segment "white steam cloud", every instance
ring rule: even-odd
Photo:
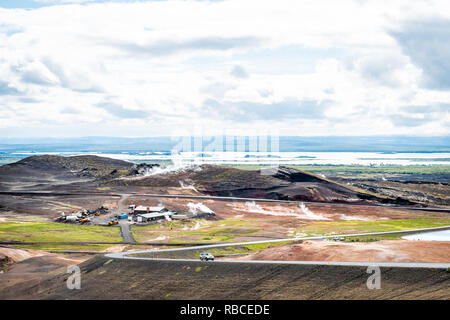
[[[200,192],[192,185],[185,185],[183,181],[179,181],[180,185],[182,189],[189,189],[194,191],[198,193]]]
[[[253,202],[246,202],[245,204],[247,207],[249,212],[255,213],[259,213],[267,215],[280,216],[292,216],[303,219],[320,220],[331,220],[321,215],[314,213],[303,204],[305,203],[301,203],[300,207],[302,214],[295,210],[285,208],[275,207],[271,210],[264,208],[252,201]]]
[[[204,213],[214,213],[213,211],[203,204],[201,203],[193,203],[191,202],[187,204],[190,212],[195,215],[199,212]]]
[[[186,171],[186,170],[191,169],[195,171],[201,171],[202,169],[200,166],[191,164],[173,164],[175,165],[171,165],[164,167],[155,167],[148,169],[144,172],[144,176],[165,175],[163,174],[172,173],[178,173]]]

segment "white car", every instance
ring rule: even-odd
[[[214,256],[209,253],[200,253],[200,260],[203,261],[214,261]]]

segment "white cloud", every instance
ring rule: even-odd
[[[94,2],[97,0],[33,0],[38,3],[52,4],[69,3],[81,3]]]
[[[230,74],[235,77],[238,78],[248,78],[249,76],[247,72],[243,67],[239,65],[235,65],[231,71]]]
[[[39,61],[34,61],[23,66],[13,67],[16,72],[19,73],[23,82],[29,83],[46,86],[49,85],[55,85],[60,82],[58,77],[49,70],[44,64]]]
[[[46,132],[75,135],[87,135],[95,123],[94,135],[169,135],[175,128],[188,130],[196,123],[208,124],[205,129],[212,131],[231,126],[245,135],[250,129],[274,128],[287,135],[327,135],[410,134],[412,127],[420,129],[419,134],[449,134],[447,109],[436,109],[432,115],[412,115],[405,112],[404,106],[422,106],[450,103],[450,92],[445,84],[440,86],[444,73],[433,68],[442,60],[449,61],[448,50],[443,50],[431,60],[427,59],[428,51],[417,47],[421,28],[411,26],[410,21],[422,21],[425,32],[438,31],[450,20],[450,5],[439,1],[312,1],[281,0],[277,1],[151,1],[131,3],[115,3],[88,1],[40,0],[52,5],[32,10],[0,9],[0,128],[39,128],[42,135]],[[423,84],[424,77],[433,82],[433,86]],[[441,46],[437,41],[432,47],[438,50]]]

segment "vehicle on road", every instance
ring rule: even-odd
[[[208,253],[200,253],[200,260],[203,261],[214,261],[214,256],[212,254]]]
[[[69,215],[65,217],[65,221],[69,222],[73,222],[78,221],[79,217],[78,219],[78,216],[74,215]]]
[[[113,225],[117,225],[118,224],[118,220],[116,219],[112,219],[114,220],[109,221],[108,225],[110,226]]]

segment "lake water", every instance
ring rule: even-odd
[[[450,230],[442,230],[444,231],[440,231],[421,233],[403,236],[402,239],[411,240],[433,241],[450,241]]]
[[[183,152],[176,154],[172,154],[168,152],[56,152],[26,152],[20,152],[4,153],[0,155],[4,157],[10,157],[15,160],[27,157],[33,155],[50,154],[67,156],[78,155],[96,155],[135,162],[169,161],[185,163],[236,164],[261,165],[263,164],[272,165],[282,164],[285,165],[361,165],[368,166],[391,165],[450,165],[450,153],[392,153],[370,152]]]

